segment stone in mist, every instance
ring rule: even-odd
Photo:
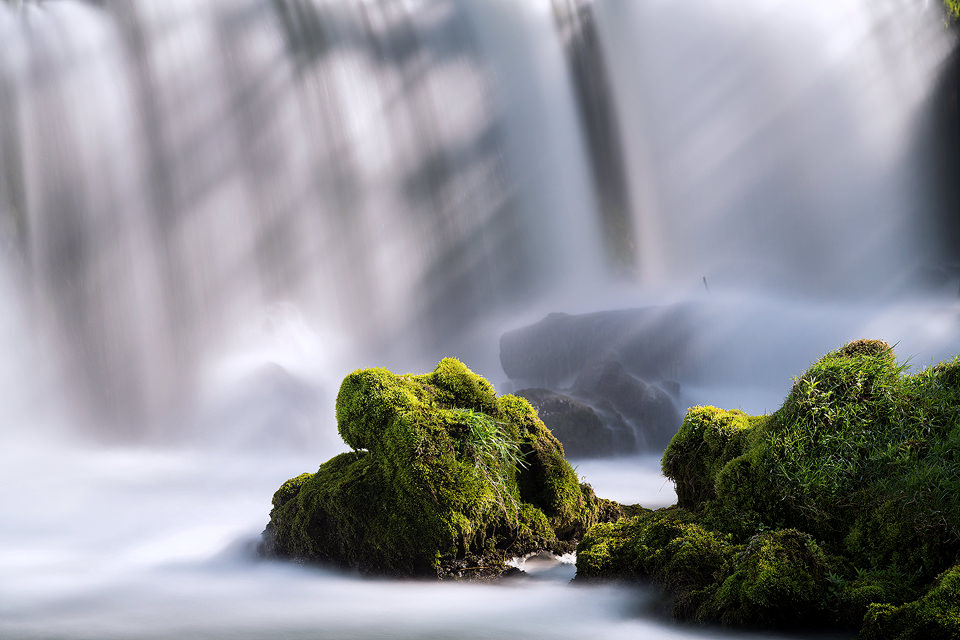
[[[662,450],[676,431],[682,417],[676,403],[679,390],[678,378],[689,374],[692,367],[689,352],[697,319],[690,304],[665,307],[609,311],[580,315],[553,313],[537,323],[505,333],[500,339],[500,359],[505,372],[520,390],[516,392],[531,401],[546,424],[564,444],[568,453],[577,456],[599,456],[622,455],[645,450]]]
[[[550,430],[563,444],[565,452],[571,456],[581,458],[612,456],[618,452],[628,452],[636,449],[636,437],[633,429],[614,414],[605,415],[604,419],[588,404],[570,396],[547,389],[537,388],[530,388],[517,391],[517,395],[527,400]]]

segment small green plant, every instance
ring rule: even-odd
[[[456,420],[468,428],[467,453],[471,455],[478,464],[483,464],[487,466],[500,466],[501,462],[509,466],[513,466],[523,469],[527,468],[524,454],[520,451],[520,443],[510,438],[503,428],[504,424],[481,412],[470,409],[452,409]]]
[[[464,445],[464,453],[472,459],[478,472],[495,488],[499,504],[503,510],[515,516],[519,509],[519,503],[509,488],[508,479],[519,469],[526,469],[528,465],[519,443],[510,437],[504,429],[505,424],[495,420],[487,414],[471,409],[458,409],[452,409],[455,421],[466,427],[466,439]],[[511,509],[506,509],[509,501]]]
[[[944,0],[944,4],[947,10],[950,19],[955,20],[960,19],[960,0]]]

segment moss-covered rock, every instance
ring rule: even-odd
[[[708,616],[730,625],[774,627],[803,625],[808,626],[825,620],[829,603],[828,580],[830,566],[825,553],[809,535],[794,529],[783,529],[759,534],[752,537],[744,550],[735,557],[732,574],[725,578],[706,609]]]
[[[746,435],[758,420],[738,411],[726,411],[712,407],[695,407],[688,412],[679,429],[667,447],[662,459],[662,467],[664,474],[674,480],[679,504],[683,508],[692,508],[716,497],[716,479],[719,471],[734,458],[742,454],[746,443]]]
[[[652,579],[664,585],[676,598],[675,614],[683,618],[742,626],[795,627],[799,624],[863,629],[864,638],[957,637],[960,603],[954,582],[960,583],[960,570],[952,568],[960,557],[960,421],[960,359],[909,374],[896,361],[887,342],[860,339],[822,357],[796,380],[781,409],[768,416],[753,417],[709,407],[692,408],[662,458],[663,472],[677,484],[678,506],[595,527],[585,536],[578,550],[578,576]]]
[[[673,590],[678,597],[676,605],[678,616],[702,619],[696,610],[698,602],[708,599],[713,593],[703,591],[717,585],[718,578],[729,574],[737,547],[731,543],[731,537],[708,530],[697,524],[693,512],[675,506],[654,511],[644,510],[637,515],[614,522],[598,524],[589,531],[577,548],[577,579],[582,581],[604,578],[646,578],[658,580]]]
[[[309,562],[324,562],[369,572],[402,575],[488,575],[502,570],[505,557],[541,550],[569,551],[591,524],[621,515],[619,505],[596,498],[590,486],[581,484],[565,458],[562,446],[549,432],[526,401],[514,396],[497,397],[492,386],[455,359],[445,359],[428,375],[397,375],[384,369],[357,370],[345,378],[337,398],[336,411],[340,435],[355,451],[334,457],[312,474],[303,474],[284,483],[274,495],[270,521],[265,532],[263,548],[267,554]]]
[[[960,565],[952,567],[939,576],[932,587],[920,598],[900,606],[884,603],[871,604],[864,619],[864,625],[859,637],[863,640],[954,640],[960,637]]]
[[[834,593],[837,597],[837,621],[839,625],[854,628],[860,625],[869,609],[874,606],[906,602],[916,593],[910,577],[895,569],[885,568],[877,568],[868,570],[860,569],[850,580],[834,579]]]

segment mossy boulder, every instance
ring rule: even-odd
[[[339,433],[354,451],[333,457],[312,474],[303,474],[284,483],[274,495],[270,521],[264,533],[263,551],[270,555],[394,575],[481,576],[499,573],[507,557],[540,550],[569,551],[591,524],[620,515],[619,505],[596,498],[589,485],[582,485],[564,457],[563,448],[542,423],[527,401],[511,395],[497,397],[492,386],[456,359],[445,359],[428,375],[398,375],[384,369],[357,370],[344,379],[337,398],[336,411]]]
[[[900,606],[884,603],[871,604],[868,609],[860,636],[861,640],[954,640],[960,637],[960,564],[949,569],[939,576],[932,587],[920,598]]]
[[[782,529],[754,535],[734,560],[732,570],[719,587],[705,610],[706,615],[727,624],[739,626],[808,626],[827,619],[830,564],[824,551],[810,535],[793,529]]]
[[[708,530],[696,523],[694,513],[675,506],[654,511],[646,510],[632,517],[594,526],[577,547],[577,581],[595,581],[599,579],[632,579],[641,578],[657,580],[675,594],[674,613],[679,618],[708,621],[710,613],[701,610],[714,595],[724,576],[729,575],[735,556],[743,547],[733,544],[731,536]]]
[[[741,543],[734,535],[705,527],[693,512],[677,506],[643,513],[617,522],[598,525],[591,529],[578,546],[577,580],[594,580],[600,578],[645,578],[662,584],[675,596],[673,610],[676,617],[702,622],[718,622],[740,626],[794,626],[824,619],[826,604],[822,594],[828,585],[830,565],[825,553],[809,535],[790,529],[760,533]]]
[[[665,475],[675,481],[679,506],[686,508],[692,508],[716,497],[716,480],[718,472],[730,461],[743,453],[746,443],[746,435],[759,419],[751,417],[740,411],[726,411],[712,407],[696,407],[689,410],[678,431],[667,447],[662,459],[662,468]]]
[[[675,596],[677,617],[740,626],[791,627],[806,625],[862,630],[863,638],[960,637],[955,630],[960,602],[954,583],[960,581],[960,493],[960,437],[960,361],[947,362],[910,374],[897,362],[888,343],[860,339],[822,357],[796,380],[782,407],[771,415],[754,417],[710,407],[692,408],[662,457],[663,472],[677,484],[678,506],[644,513],[614,524],[593,527],[578,547],[578,577],[652,578]],[[697,532],[696,542],[688,541],[680,531]]]

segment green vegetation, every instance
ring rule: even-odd
[[[944,4],[951,18],[955,20],[960,18],[960,0],[944,0]]]
[[[960,567],[954,566],[938,577],[933,587],[926,592],[921,598],[900,606],[888,604],[871,604],[864,619],[864,627],[860,635],[863,640],[953,640],[960,637]]]
[[[960,564],[960,482],[960,361],[954,360],[908,375],[885,342],[861,339],[823,357],[798,378],[780,410],[762,418],[709,407],[692,408],[662,458],[663,472],[677,484],[678,505],[591,529],[578,548],[578,578],[641,577],[658,581],[674,594],[677,617],[736,625],[862,627],[863,639],[956,637],[960,626]]]
[[[526,469],[528,465],[517,441],[511,439],[504,429],[505,423],[499,422],[482,413],[469,409],[453,409],[456,421],[469,429],[468,437],[463,447],[464,455],[473,462],[480,476],[494,488],[499,506],[509,516],[508,510],[512,509],[515,518],[520,507],[511,490],[510,471]]]
[[[497,398],[492,386],[457,360],[445,359],[428,375],[397,375],[384,369],[357,370],[344,379],[337,398],[336,410],[339,433],[354,451],[334,457],[312,474],[303,474],[284,483],[275,494],[263,546],[265,553],[307,562],[322,562],[374,573],[468,577],[495,575],[503,570],[506,557],[539,550],[569,551],[587,528],[602,519],[623,515],[618,504],[596,498],[588,485],[582,485],[564,457],[562,446],[549,432],[526,401],[510,395]]]

